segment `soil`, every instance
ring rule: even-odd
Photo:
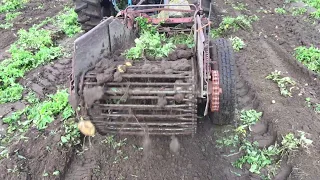
[[[320,116],[305,105],[305,97],[311,97],[314,102],[320,102],[320,84],[317,75],[307,70],[293,58],[294,48],[303,45],[314,45],[320,48],[319,24],[313,25],[305,20],[305,16],[278,15],[271,12],[277,7],[282,7],[283,3],[269,0],[244,0],[248,10],[240,13],[251,15],[256,14],[260,19],[254,23],[252,31],[240,30],[233,34],[244,40],[246,47],[235,55],[239,73],[237,77],[238,109],[255,109],[264,113],[261,122],[252,128],[253,139],[258,140],[260,146],[263,147],[280,141],[282,135],[292,132],[304,131],[313,141],[313,146],[308,149],[290,153],[281,163],[281,167],[274,179],[278,180],[287,179],[293,180],[300,179],[311,180],[318,179],[320,172],[319,158],[320,140]],[[230,164],[241,155],[225,156],[230,154],[228,149],[216,147],[216,141],[226,131],[234,126],[215,126],[206,118],[201,118],[198,123],[197,132],[194,137],[183,136],[169,137],[144,135],[140,137],[117,135],[112,142],[117,142],[126,139],[124,145],[118,146],[106,141],[107,136],[97,135],[91,139],[92,147],[80,153],[74,153],[79,149],[63,148],[57,145],[60,139],[61,129],[61,124],[59,120],[54,121],[45,132],[39,132],[31,128],[24,137],[28,137],[28,143],[22,139],[9,146],[10,158],[1,160],[0,173],[0,179],[66,179],[70,180],[87,179],[186,179],[199,179],[244,180],[261,179],[245,169],[241,170],[235,168]],[[36,69],[19,82],[32,89],[42,98],[50,93],[54,93],[59,87],[68,87],[71,70],[71,57],[57,60],[52,63]],[[1,30],[0,51],[2,58],[5,50],[15,39],[16,29],[24,27],[28,27],[46,17],[56,14],[64,5],[65,1],[32,1],[22,10],[24,19],[17,22],[13,31]],[[297,82],[296,87],[293,92],[293,97],[287,98],[280,95],[277,85],[264,77],[275,70],[280,70],[285,76],[289,76]],[[234,15],[241,14],[222,0],[216,0],[215,5],[214,20],[219,20],[223,14]],[[0,105],[1,117],[25,106],[24,102]],[[169,60],[177,60],[185,57],[176,54],[169,56]],[[44,10],[32,10],[39,3],[44,4]],[[68,49],[72,51],[72,39],[62,39],[70,45]],[[28,24],[21,24],[29,17],[33,17],[33,22]],[[51,175],[56,170],[60,170],[60,175],[56,177]],[[14,169],[16,164],[18,172],[10,173],[7,169]],[[256,11],[262,8],[269,11],[267,13]],[[44,172],[51,173],[47,178],[43,177]],[[234,3],[237,1],[231,0],[227,3]],[[0,132],[3,125],[0,122]],[[106,72],[104,68],[101,72]],[[237,174],[241,174],[240,178]]]

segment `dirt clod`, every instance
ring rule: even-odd
[[[169,60],[174,61],[178,59],[177,53],[175,51],[170,53],[169,52],[168,59]]]
[[[177,137],[173,136],[171,136],[171,141],[169,147],[170,145],[170,150],[175,153],[177,153],[179,151],[180,147],[179,141],[178,141]]]
[[[193,54],[191,50],[177,50],[176,53],[178,58],[180,59],[184,58],[189,59],[192,55]]]
[[[191,63],[190,65],[189,60],[185,59],[179,59],[179,60],[167,62],[171,65],[170,66],[173,70],[182,71],[186,71],[190,69],[191,67]]]
[[[92,108],[91,107],[95,101],[101,99],[104,93],[103,88],[104,87],[99,86],[95,86],[97,87],[89,88],[85,87],[83,91],[84,100],[88,108]]]
[[[123,78],[122,79],[122,74],[118,71],[116,71],[113,76],[114,77],[113,80],[115,82],[121,82]]]
[[[288,165],[287,165],[283,167],[282,167],[279,172],[274,178],[274,180],[286,180],[289,176],[292,171],[292,166]]]
[[[177,49],[185,50],[189,48],[188,47],[186,44],[179,44],[175,46],[177,47]]]

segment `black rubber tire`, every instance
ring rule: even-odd
[[[233,49],[230,41],[222,38],[214,40],[210,42],[211,49],[210,47],[210,52],[212,60],[217,62],[218,66],[220,83],[220,88],[222,88],[222,93],[219,98],[220,103],[218,112],[213,112],[209,111],[209,116],[211,120],[214,124],[220,125],[224,125],[229,124],[233,121],[235,117],[236,105],[236,69],[235,60],[233,54]]]
[[[103,17],[102,13],[102,9],[101,0],[74,0],[75,7],[75,11],[78,15],[78,21],[81,25],[83,30],[85,31],[89,31],[90,30],[94,27],[100,23]]]

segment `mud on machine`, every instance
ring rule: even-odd
[[[203,13],[200,2],[196,5],[192,4],[169,4],[132,5],[121,11],[114,17],[106,18],[93,28],[75,40],[70,90],[70,97],[74,110],[80,105],[81,109],[77,114],[83,116],[91,122],[100,134],[113,133],[140,135],[146,132],[151,135],[194,135],[197,130],[198,115],[207,116],[216,124],[229,124],[235,116],[236,95],[235,88],[235,65],[232,47],[227,39],[214,39],[209,38],[210,28],[210,21]],[[157,28],[158,32],[168,35],[178,33],[193,33],[195,46],[189,51],[193,52],[186,58],[183,58],[184,68],[180,68],[176,65],[182,62],[181,58],[171,62],[167,58],[157,59],[153,61],[133,61],[131,65],[126,68],[126,72],[122,72],[120,81],[116,76],[120,74],[117,64],[124,64],[123,60],[115,58],[109,63],[111,56],[115,57],[116,52],[134,41],[138,34],[138,28],[135,19],[140,16],[147,18],[149,23],[156,25],[162,22]],[[166,17],[159,18],[153,14],[164,13]],[[108,65],[101,71],[101,61]],[[161,69],[156,71],[146,70],[146,67]],[[107,70],[111,77],[101,76]],[[201,112],[198,107],[205,107]],[[106,78],[101,81],[101,77]]]

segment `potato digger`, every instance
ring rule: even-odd
[[[70,102],[80,117],[91,123],[100,134],[115,133],[134,135],[142,135],[146,133],[153,135],[192,135],[196,134],[199,116],[208,116],[214,124],[228,124],[233,121],[235,115],[236,97],[235,80],[236,70],[232,47],[229,41],[225,39],[210,39],[210,22],[201,9],[201,5],[187,4],[170,4],[131,5],[119,12],[116,17],[111,16],[103,20],[93,28],[75,40],[70,89]],[[133,61],[128,59],[119,52],[123,52],[134,45],[139,34],[139,28],[136,17],[145,17],[150,25],[156,26],[159,33],[169,36],[173,34],[182,33],[193,34],[194,47],[188,49],[184,46],[177,45],[175,51],[164,57],[145,58]],[[156,15],[164,12],[165,16],[160,17]]]

